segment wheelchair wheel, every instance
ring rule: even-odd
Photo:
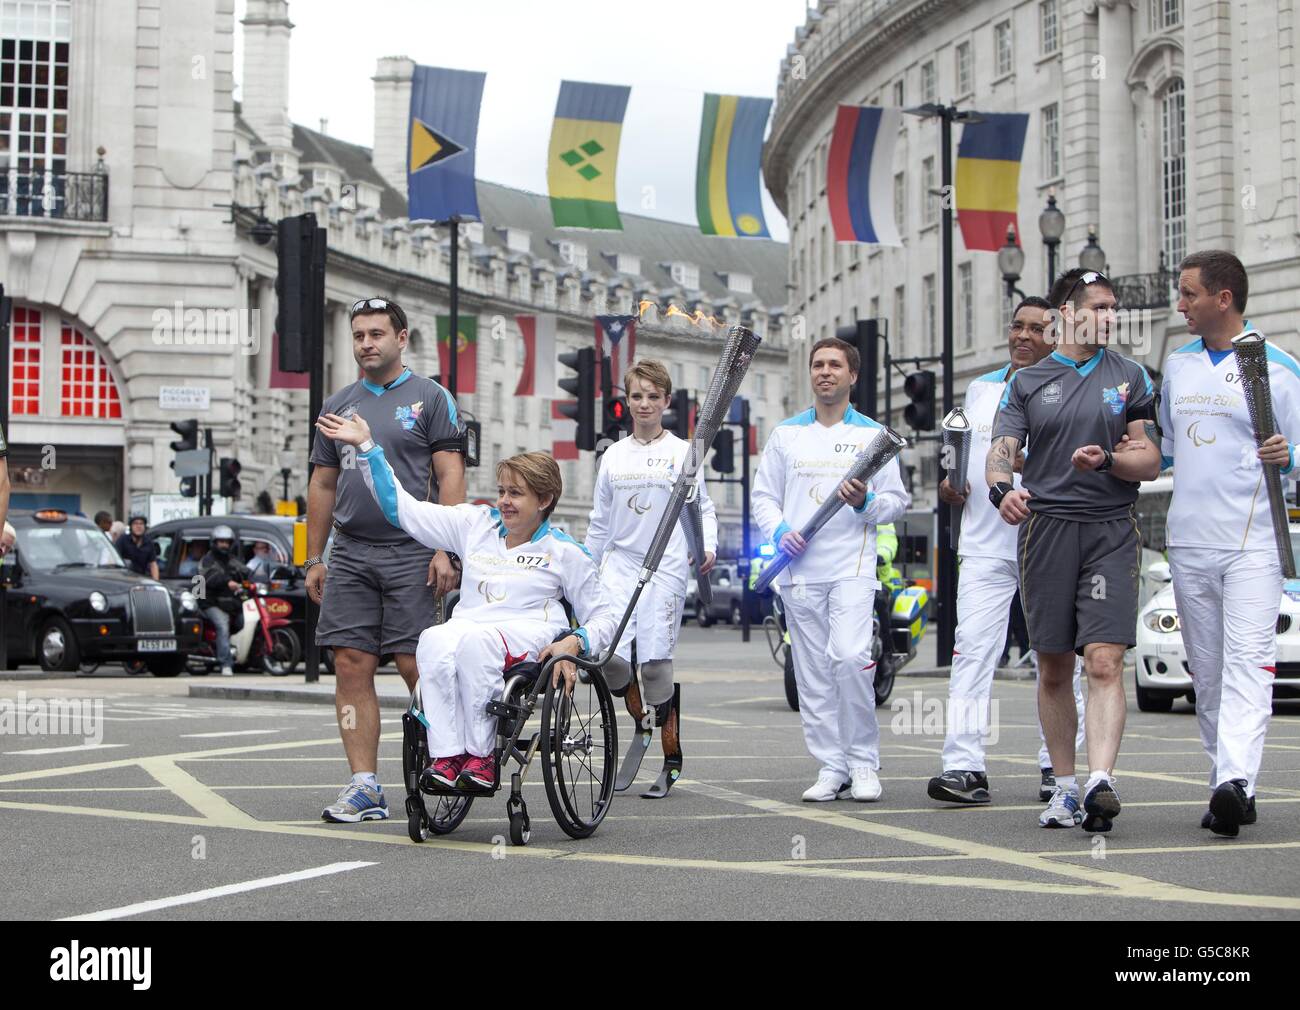
[[[403,779],[408,795],[408,833],[414,842],[426,840],[430,829],[434,835],[443,835],[454,831],[465,819],[473,800],[472,796],[437,795],[429,798],[433,801],[433,809],[429,811],[425,796],[419,790],[419,775],[428,764],[427,738],[422,725],[409,710],[403,717]]]
[[[557,823],[572,838],[586,838],[594,832],[606,814],[612,801],[617,770],[617,720],[611,695],[602,674],[592,670],[587,683],[576,682],[572,696],[566,696],[563,689],[547,684],[542,708],[541,745],[542,769],[548,800]]]

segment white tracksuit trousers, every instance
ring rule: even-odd
[[[995,668],[1005,645],[1010,616],[1010,607],[1018,585],[1018,572],[1015,560],[992,557],[962,557],[958,582],[957,625],[950,678],[947,730],[943,751],[943,770],[986,771],[984,745],[990,734],[989,712]],[[1084,707],[1081,684],[1082,660],[1077,660],[1073,685],[1078,713],[1077,747],[1081,752],[1084,745]],[[1039,767],[1051,766],[1040,724]]]
[[[485,711],[488,703],[500,695],[507,667],[527,659],[536,661],[539,651],[552,641],[555,631],[548,622],[516,619],[501,627],[454,616],[443,624],[432,626],[421,633],[416,652],[422,708],[429,725],[428,738],[431,758],[452,757],[467,753],[482,758],[494,752],[496,719]]]
[[[833,773],[848,781],[852,767],[879,768],[879,729],[876,713],[874,686],[875,666],[871,659],[871,623],[876,587],[874,579],[849,578],[833,583],[798,584],[779,588],[790,634],[794,668],[800,702],[800,713],[806,745],[811,755],[820,762],[822,771]]]
[[[1210,788],[1238,778],[1247,781],[1246,795],[1254,796],[1272,704],[1272,689],[1276,663],[1276,625],[1281,603],[1282,581],[1280,563],[1275,550],[1236,551],[1193,547],[1170,547],[1168,553],[1182,636],[1195,689],[1197,714],[1202,744],[1210,760]]]

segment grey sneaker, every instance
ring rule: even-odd
[[[374,789],[362,784],[349,784],[342,790],[334,803],[326,807],[322,812],[322,820],[329,822],[352,823],[369,820],[387,819],[389,814],[382,788]]]
[[[1054,791],[1048,806],[1039,817],[1040,828],[1069,828],[1078,825],[1083,819],[1077,792],[1068,791],[1058,786]]]
[[[1084,796],[1083,807],[1086,815],[1082,824],[1084,831],[1095,832],[1107,832],[1111,830],[1113,819],[1119,815],[1121,808],[1120,799],[1110,780],[1103,779],[1091,787]]]

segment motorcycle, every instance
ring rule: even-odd
[[[245,581],[235,595],[242,603],[242,613],[231,616],[231,646],[235,656],[234,666],[257,669],[272,676],[285,676],[294,672],[301,658],[302,652],[298,636],[290,626],[288,606],[278,599],[268,598],[266,584]],[[202,676],[222,666],[216,655],[216,627],[205,618],[202,644],[189,656],[191,674]]]

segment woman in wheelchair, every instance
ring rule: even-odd
[[[595,565],[583,546],[550,525],[549,518],[562,493],[562,478],[554,458],[538,451],[515,455],[497,464],[498,507],[468,504],[445,506],[415,499],[400,484],[363,418],[323,414],[316,425],[324,436],[356,446],[362,475],[388,521],[426,546],[455,553],[463,560],[462,593],[452,618],[421,633],[416,653],[423,712],[427,718],[430,764],[420,783],[479,791],[495,789],[496,718],[486,708],[501,692],[504,673],[530,658],[540,663],[553,655],[591,655],[606,649],[619,623],[601,587]],[[575,665],[561,661],[554,666],[554,685],[562,678],[569,693],[577,680]],[[581,625],[557,641],[557,634],[570,628],[561,597],[569,600]]]

